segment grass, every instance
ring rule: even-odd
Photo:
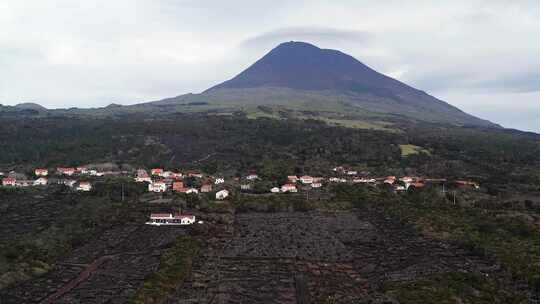
[[[398,130],[391,128],[391,124],[387,122],[377,121],[370,122],[366,121],[358,120],[340,119],[322,118],[321,120],[325,121],[328,125],[335,125],[349,128],[362,129],[368,129],[384,131],[389,131],[394,132]]]
[[[449,273],[439,274],[413,282],[401,283],[387,283],[384,287],[385,293],[397,299],[402,304],[424,303],[425,304],[450,304],[461,303],[466,304],[470,303],[487,304],[495,303],[516,304],[527,303],[526,298],[507,290],[502,286],[499,285],[496,281],[478,274],[453,272]]]
[[[165,252],[161,257],[159,269],[154,273],[147,277],[141,288],[137,292],[130,302],[134,304],[153,303],[160,303],[180,285],[184,280],[190,276],[192,267],[193,260],[200,250],[200,244],[195,240],[188,236],[184,236],[178,238],[172,247]]]
[[[421,153],[425,153],[429,155],[431,154],[429,151],[419,146],[414,145],[410,144],[401,144],[403,145],[399,145],[399,146],[401,150],[401,155],[402,157],[406,157],[412,155],[420,154]]]

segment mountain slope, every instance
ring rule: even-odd
[[[335,50],[323,49],[304,42],[288,42],[279,45],[251,66],[233,78],[207,90],[201,94],[215,101],[230,102],[250,99],[252,104],[258,104],[262,98],[266,104],[287,104],[288,101],[295,105],[300,101],[306,107],[316,94],[323,103],[326,98],[330,103],[335,100],[357,107],[364,111],[398,116],[416,120],[461,125],[473,125],[495,127],[493,123],[472,116],[447,103],[394,79],[377,72],[351,56]],[[276,92],[294,91],[294,97],[287,101],[287,97]],[[268,94],[269,88],[277,95],[274,99],[269,99]],[[304,100],[297,95],[305,95]],[[318,108],[310,107],[311,111]]]

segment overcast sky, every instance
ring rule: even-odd
[[[97,107],[113,103],[129,104],[174,96],[190,92],[197,93],[238,73],[279,43],[292,40],[311,42],[323,48],[340,49],[375,69],[428,92],[470,113],[510,127],[540,132],[540,1],[468,0],[436,1],[335,1],[289,1],[122,0],[0,0],[0,103],[37,102],[49,108],[64,107]]]

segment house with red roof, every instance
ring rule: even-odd
[[[48,170],[44,168],[36,168],[34,174],[35,172],[35,176],[47,176],[48,174]]]
[[[7,177],[2,179],[2,185],[5,186],[16,186],[16,180],[17,182],[16,178],[11,177]]]
[[[60,175],[65,175],[69,176],[73,175],[76,171],[75,168],[71,167],[59,167],[58,166],[57,171]]]
[[[164,171],[164,169],[162,168],[154,168],[152,169],[151,170],[151,175],[156,176],[162,176],[162,175]]]

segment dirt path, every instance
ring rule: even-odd
[[[108,261],[117,256],[118,255],[107,255],[99,258],[95,260],[86,267],[79,275],[79,276],[72,280],[42,301],[41,303],[46,304],[52,304],[56,300],[60,298],[67,293],[80,284],[88,279],[92,274],[94,272],[104,263]]]

